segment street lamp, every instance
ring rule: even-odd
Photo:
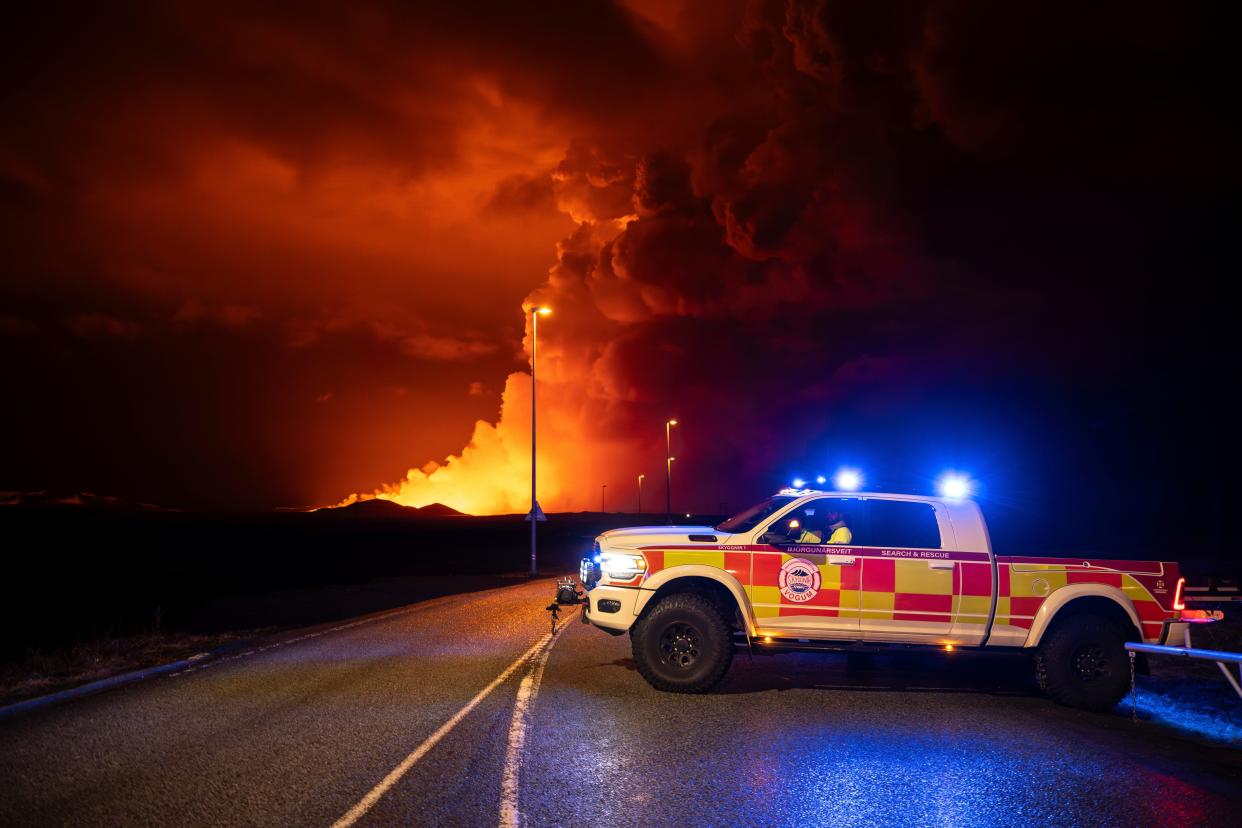
[[[637,478],[638,486],[638,506],[637,511],[640,515],[642,512],[642,491],[643,481],[645,477],[645,474],[639,474]]]
[[[671,486],[671,467],[676,458],[671,456],[667,458],[666,465],[666,472],[668,484]],[[671,510],[665,515],[669,525],[671,525]],[[670,508],[667,503],[666,504],[666,508]]]
[[[671,451],[671,428],[678,425],[677,419],[669,419],[666,424],[666,520],[671,526],[671,466],[672,462]]]
[[[536,306],[529,309],[532,321],[531,360],[531,401],[532,405],[531,438],[531,510],[528,518],[531,524],[530,545],[530,576],[535,577],[537,573],[536,542],[536,528],[538,520],[544,517],[537,501],[536,480],[536,359],[537,335],[537,323],[539,316],[546,316],[552,312],[551,308],[546,306]]]

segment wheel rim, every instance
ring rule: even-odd
[[[1073,669],[1078,678],[1086,683],[1093,683],[1108,675],[1109,671],[1103,648],[1097,644],[1089,644],[1079,648],[1075,653],[1073,660]]]
[[[667,626],[661,634],[659,641],[660,658],[661,662],[678,669],[687,670],[693,667],[700,657],[700,637],[698,631],[691,625],[679,621]]]

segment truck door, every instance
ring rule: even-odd
[[[948,638],[951,630],[954,595],[958,577],[953,551],[944,548],[943,537],[952,537],[947,514],[938,514],[938,505],[929,501],[868,498],[865,504],[865,515],[854,540],[862,568],[860,586],[860,629],[863,640],[890,641],[940,641]]]
[[[760,634],[795,635],[841,640],[857,640],[859,631],[859,585],[860,561],[851,546],[825,544],[831,533],[823,523],[828,515],[857,509],[861,500],[854,498],[818,498],[802,504],[761,528],[752,547],[752,602]]]

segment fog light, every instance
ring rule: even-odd
[[[597,608],[600,613],[617,613],[620,609],[620,601],[612,599],[602,599],[597,602]]]

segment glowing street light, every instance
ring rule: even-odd
[[[834,477],[834,487],[840,491],[856,491],[861,488],[863,481],[862,473],[859,470],[851,468],[841,468],[836,473]]]
[[[671,455],[671,428],[678,425],[677,419],[669,419],[666,424],[666,520],[671,525],[671,467],[673,459]]]
[[[531,358],[531,409],[532,413],[531,424],[531,510],[528,518],[531,524],[530,545],[530,576],[535,577],[537,573],[536,538],[536,526],[539,519],[545,519],[537,501],[536,448],[536,366],[537,324],[539,316],[548,316],[553,310],[546,306],[536,306],[529,309],[532,321]]]
[[[638,505],[637,512],[642,513],[642,493],[643,481],[645,477],[645,474],[640,474],[637,476],[638,492]]]

